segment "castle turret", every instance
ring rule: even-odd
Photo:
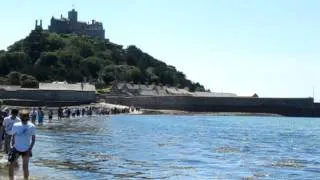
[[[78,20],[78,16],[77,11],[74,10],[76,9],[72,9],[72,11],[69,11],[68,14],[68,19],[72,22],[77,22]]]
[[[38,26],[38,20],[35,20],[35,30],[42,30],[42,20],[40,20],[40,24]]]

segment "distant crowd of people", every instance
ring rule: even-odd
[[[59,107],[56,112],[58,119],[59,120],[63,118],[77,117],[82,116],[86,116],[84,115],[90,116],[92,115],[94,110],[93,107],[88,107],[82,108],[72,107],[74,108],[65,107],[63,108]],[[52,121],[54,114],[55,114],[53,109],[46,109],[44,112],[43,108],[39,107],[40,108],[33,108],[35,107],[31,108],[29,115],[29,118],[34,125],[43,125],[44,120],[46,115],[44,114],[47,114],[47,118],[49,122],[53,122]],[[3,114],[8,114],[9,109],[6,108],[3,112]]]
[[[28,170],[29,159],[32,155],[32,149],[35,143],[35,134],[36,130],[35,126],[36,124],[40,126],[44,123],[45,113],[47,114],[49,123],[51,122],[55,113],[53,109],[49,109],[45,108],[45,111],[41,107],[36,108],[32,108],[29,110],[21,110],[14,108],[10,110],[9,108],[5,108],[0,111],[0,151],[2,151],[8,156],[9,168],[9,176],[11,180],[14,175],[14,167],[17,163],[17,159],[22,156],[24,176],[26,180],[29,175],[29,168]],[[93,114],[102,115],[118,114],[123,113],[128,113],[141,110],[138,108],[131,107],[129,108],[118,108],[114,107],[112,108],[94,107],[88,106],[90,107],[71,107],[73,108],[65,107],[59,107],[56,112],[58,120],[65,118],[74,118],[82,116],[92,116]]]
[[[58,109],[57,116],[58,114],[58,119],[65,118],[75,117],[84,116],[90,116],[94,114],[99,115],[105,115],[118,114],[129,113],[135,111],[140,111],[140,108],[136,108],[132,107],[128,108],[120,108],[112,107],[114,108],[92,107],[85,107],[79,108],[75,107],[71,108],[65,107],[63,108],[59,107]],[[52,111],[51,113],[49,109],[49,120],[52,115]]]
[[[69,108],[67,107],[63,108],[59,107],[58,109],[57,116],[58,114],[58,119],[65,118],[84,116],[87,115],[87,116],[91,116],[93,113],[93,109],[92,107],[78,108]],[[52,119],[52,112],[51,114],[49,110],[49,120],[50,118],[50,114]]]
[[[59,121],[63,118],[71,118],[87,116],[92,116],[93,114],[100,115],[107,115],[116,114],[129,113],[135,111],[139,111],[139,108],[129,107],[131,108],[117,108],[115,107],[111,108],[107,108],[87,106],[88,107],[59,107],[59,108],[55,110],[51,108],[34,107],[30,109],[29,114],[29,121],[35,125],[43,125],[45,119],[49,120],[47,121],[51,123],[55,115]],[[11,114],[9,108],[4,108],[3,110],[2,108],[0,115],[3,117],[7,117]]]
[[[35,133],[36,131],[35,124],[42,125],[44,121],[45,117],[45,113],[42,107],[37,108],[31,108],[31,110],[21,110],[14,108],[10,110],[9,108],[5,108],[0,111],[0,151],[4,152],[7,156],[9,165],[9,179],[14,179],[14,169],[17,164],[17,161],[20,156],[22,157],[22,163],[24,175],[24,179],[28,179],[29,175],[29,158],[32,157],[32,150],[35,143]],[[66,107],[65,109],[59,108],[58,111],[58,118],[68,117],[72,116],[73,117],[83,115],[92,115],[93,110],[91,107],[87,108],[73,108],[71,109]],[[48,119],[51,123],[54,114],[52,109],[47,109]]]

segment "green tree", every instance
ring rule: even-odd
[[[23,40],[20,40],[16,42],[12,45],[11,45],[7,48],[8,50],[8,52],[15,52],[19,51],[17,52],[23,51],[24,47]]]
[[[11,70],[10,67],[9,63],[7,59],[4,55],[0,55],[0,75],[7,75],[10,71]]]
[[[80,56],[83,56],[81,57],[86,58],[94,55],[94,53],[91,47],[90,46],[82,45],[80,48]]]
[[[101,75],[100,75],[103,80],[106,84],[109,84],[115,80],[116,80],[116,69],[115,67],[117,66],[113,65],[108,66],[104,67],[103,71],[101,73]]]
[[[36,80],[30,79],[26,79],[26,80],[21,82],[21,87],[24,88],[39,88],[39,82]]]
[[[20,83],[21,87],[26,88],[37,88],[39,87],[39,83],[33,76],[25,74],[20,74]]]
[[[87,79],[91,82],[95,82],[103,87],[103,83],[108,84],[113,81],[118,81],[140,83],[147,83],[166,84],[182,88],[187,87],[194,91],[205,91],[205,88],[199,83],[190,81],[185,75],[174,67],[169,65],[159,60],[144,52],[136,46],[131,45],[124,49],[121,45],[114,44],[106,40],[101,40],[84,36],[79,36],[72,34],[59,34],[51,33],[37,29],[32,31],[25,39],[20,40],[8,47],[8,51],[0,51],[0,77],[3,77],[1,82],[5,83],[9,81],[14,84],[23,84],[27,87],[34,87],[37,81],[52,81],[57,80],[61,81],[66,80],[69,82],[78,82]],[[17,78],[17,72],[29,74],[21,77],[28,77],[23,80]],[[27,76],[31,74],[34,78]],[[7,74],[14,72],[10,76]],[[8,78],[4,77],[8,75]]]
[[[43,52],[38,60],[37,59],[36,65],[45,66],[49,66],[54,65],[58,63],[58,58],[57,53],[53,52]]]
[[[23,52],[10,52],[12,53],[7,52],[0,55],[0,73],[1,75],[5,75],[9,73],[11,71],[17,70],[21,70],[23,67],[27,65],[28,59],[27,55]]]
[[[125,80],[130,81],[134,81],[132,82],[137,83],[141,81],[142,75],[142,74],[139,68],[135,67],[131,67],[133,68],[127,70],[127,79]]]
[[[65,47],[65,43],[63,38],[57,34],[55,33],[53,33],[49,35],[48,39],[47,50],[50,51],[55,51],[61,49],[63,49]]]
[[[98,73],[101,68],[101,66],[99,62],[101,62],[101,59],[100,59],[96,57],[90,57],[85,59],[80,62],[80,66],[82,71],[87,77],[91,77],[96,78],[98,77]]]
[[[21,74],[19,72],[13,71],[9,73],[8,76],[8,77],[10,84],[15,85],[20,85],[20,78]]]
[[[40,57],[41,53],[45,51],[48,43],[48,39],[49,34],[44,32],[40,30],[33,30],[28,37],[24,39],[23,43],[24,45],[24,50],[28,55],[30,58],[32,63],[33,63]]]

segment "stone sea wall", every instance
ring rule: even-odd
[[[78,103],[84,104],[88,103],[95,102],[96,98],[95,93],[95,91],[84,91],[62,90],[49,90],[29,89],[20,89],[16,90],[9,91],[5,90],[0,90],[0,99],[4,99],[4,102],[11,102],[16,99],[21,100],[29,101],[31,103],[32,101],[37,102],[61,102]]]
[[[138,107],[146,109],[156,109],[179,110],[198,112],[237,112],[260,113],[269,113],[290,116],[320,117],[320,103],[314,103],[313,98],[266,98],[244,97],[206,97],[184,96],[140,96],[130,97],[108,96],[101,96],[99,100],[104,99],[107,103]],[[85,104],[96,102],[96,96],[95,91],[56,90],[26,89],[14,89],[8,90],[0,89],[0,98],[5,103],[3,104],[21,106],[65,106]]]
[[[105,101],[108,103],[139,107],[149,109],[162,109],[181,110],[199,112],[238,112],[261,113],[268,113],[279,114],[289,116],[316,116],[320,115],[318,108],[316,109],[312,98],[264,98],[242,97],[202,97],[180,96],[151,96],[149,97],[141,96],[139,97],[105,97]]]

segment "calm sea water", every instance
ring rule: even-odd
[[[31,163],[31,175],[40,179],[316,179],[320,177],[320,119],[273,117],[194,116],[177,116],[161,115],[157,116],[137,115],[120,115],[109,118],[105,116],[95,116],[90,118],[68,119],[60,121],[55,120],[52,124],[47,124],[37,130],[38,135]]]

